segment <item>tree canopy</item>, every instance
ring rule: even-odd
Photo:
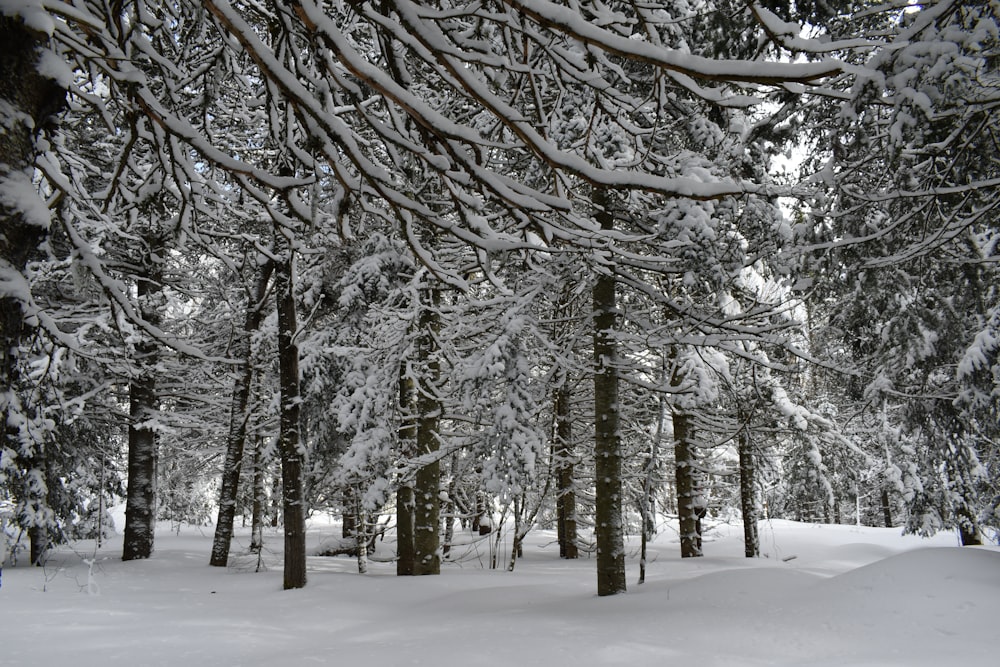
[[[510,520],[515,536],[509,568],[528,529],[558,524],[562,556],[595,548],[601,595],[624,591],[622,535],[656,531],[658,514],[678,518],[684,555],[700,556],[702,518],[739,513],[748,527],[764,515],[839,522],[843,512],[924,533],[956,528],[968,545],[995,535],[1000,521],[997,442],[1000,411],[1000,301],[997,294],[999,13],[989,1],[786,3],[716,0],[693,2],[323,0],[191,1],[0,0],[2,152],[0,274],[4,431],[0,494],[14,508],[4,557],[26,530],[36,561],[51,541],[103,529],[106,504],[126,497],[125,558],[151,556],[156,518],[202,522],[218,511],[213,564],[225,565],[235,515],[251,515],[259,527],[269,501],[284,503],[286,588],[305,586],[304,520],[310,510],[340,511],[360,567],[383,514],[396,518],[401,573],[435,573],[449,553],[454,523],[488,530]]]

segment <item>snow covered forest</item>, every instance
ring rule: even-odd
[[[625,592],[626,541],[644,551],[669,524],[684,558],[703,556],[705,523],[742,519],[745,556],[760,555],[760,519],[888,527],[925,536],[955,530],[965,546],[997,541],[1000,519],[1000,6],[996,0],[650,0],[0,0],[0,321],[3,429],[0,465],[0,563],[43,563],[56,546],[76,540],[121,540],[124,561],[152,557],[156,522],[212,525],[211,566],[260,550],[268,527],[281,526],[284,589],[306,586],[306,521],[315,514],[341,516],[343,536],[332,549],[356,558],[360,572],[388,532],[398,575],[436,574],[468,534],[512,537],[507,550],[492,549],[491,568],[515,569],[531,531],[553,530],[561,559],[592,558],[599,596]],[[109,511],[123,505],[124,526],[115,534]],[[244,524],[252,537],[244,549],[232,537]]]

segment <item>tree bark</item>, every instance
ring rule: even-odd
[[[278,260],[275,267],[275,295],[277,306],[279,379],[280,391],[279,440],[282,476],[282,508],[284,539],[284,590],[301,588],[306,585],[305,505],[303,476],[305,452],[301,441],[299,355],[296,340],[298,329],[296,307],[294,297],[294,267],[293,250],[281,230],[276,228],[275,237]]]
[[[43,566],[45,562],[45,557],[48,551],[50,545],[49,532],[45,526],[33,525],[28,530],[30,563],[35,566]]]
[[[242,361],[234,380],[231,410],[227,438],[227,449],[223,468],[220,492],[218,515],[209,565],[220,567],[227,565],[232,537],[249,417],[248,409],[253,376],[251,336],[259,329],[262,318],[267,285],[273,269],[273,262],[267,260],[260,268],[249,295],[243,330],[235,342],[234,356]]]
[[[123,560],[148,559],[153,552],[155,518],[156,435],[152,428],[143,422],[150,417],[150,412],[156,408],[155,378],[147,375],[134,379],[130,384],[130,423],[128,433],[128,478],[125,517]]]
[[[154,543],[156,500],[155,485],[156,479],[157,437],[151,421],[158,411],[159,403],[156,387],[156,368],[160,355],[159,343],[145,333],[135,345],[133,362],[137,370],[129,384],[130,404],[130,420],[128,432],[128,480],[126,501],[123,556],[125,561],[148,558],[152,555]],[[151,235],[146,239],[145,275],[138,277],[137,292],[138,308],[141,318],[153,327],[159,327],[162,319],[158,303],[162,292],[162,257],[164,252],[163,241]]]
[[[443,515],[444,532],[442,548],[442,556],[446,559],[449,557],[454,539],[454,526],[457,512],[458,512],[456,499],[456,483],[458,474],[457,467],[457,457],[451,456],[451,469],[449,477],[449,483],[447,491],[447,499],[442,511]]]
[[[975,518],[967,507],[963,506],[957,512],[957,525],[962,546],[980,546],[984,543]]]
[[[658,410],[656,431],[650,442],[650,448],[644,471],[642,494],[640,500],[640,509],[642,522],[639,584],[644,583],[646,570],[648,541],[652,539],[655,533],[655,517],[654,476],[658,466],[659,452],[665,428],[666,411],[668,407],[665,394],[661,392],[658,398]],[[665,355],[662,359],[661,377],[665,381],[667,370],[667,360]]]
[[[595,523],[597,555],[598,596],[604,596],[626,592],[624,552],[623,512],[620,439],[616,329],[617,321],[616,282],[612,267],[604,266],[602,272],[597,275],[593,289],[594,327],[593,337],[594,359],[595,469]],[[609,198],[606,190],[595,188],[593,198],[597,218],[602,230],[614,230],[614,218],[609,208]]]
[[[363,498],[360,488],[352,487],[351,499],[353,500],[353,512],[355,519],[354,535],[356,547],[356,556],[359,574],[367,574],[368,568],[368,520],[367,513],[363,506]]]
[[[348,486],[342,493],[341,500],[343,508],[342,515],[342,526],[341,537],[346,540],[357,537],[358,521],[357,506],[355,495],[355,486]]]
[[[759,540],[755,492],[755,466],[748,424],[744,423],[738,437],[738,448],[740,479],[740,497],[744,528],[745,557],[750,558],[759,557]]]
[[[440,460],[435,456],[440,449],[439,426],[441,408],[437,394],[440,371],[437,350],[437,335],[440,325],[438,311],[439,293],[438,289],[430,289],[426,305],[421,311],[418,349],[425,371],[417,396],[418,414],[416,447],[420,456],[434,457],[417,471],[414,487],[415,504],[414,521],[414,575],[440,574],[440,534],[441,530],[440,509],[440,487],[441,475]]]
[[[565,384],[556,390],[554,401],[555,425],[555,435],[552,455],[555,469],[556,487],[557,536],[561,558],[570,559],[578,558],[576,506],[576,498],[574,481],[575,461],[572,449],[572,420],[570,408],[571,394],[570,389]]]
[[[403,478],[396,494],[397,532],[397,576],[409,576],[414,574],[415,568],[414,533],[415,499],[412,479]],[[417,409],[415,384],[404,361],[400,368],[399,379],[399,405],[402,418],[399,430],[400,448],[403,458],[411,458],[416,450],[416,413]]]
[[[880,496],[883,515],[884,525],[888,529],[893,526],[892,510],[891,509],[890,498],[888,489],[883,487]]]
[[[263,447],[259,437],[255,441],[253,461],[252,502],[251,537],[250,553],[260,553],[263,546],[263,534],[265,507],[265,487],[263,453]]]
[[[693,426],[688,415],[681,410],[675,409],[673,416],[673,423],[675,443],[675,471],[681,550],[682,558],[702,556],[700,523],[702,508],[699,500],[700,496],[696,476],[696,460],[693,439]]]

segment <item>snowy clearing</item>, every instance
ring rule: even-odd
[[[489,570],[486,542],[460,564],[444,563],[441,577],[396,578],[393,563],[371,562],[368,576],[357,575],[353,558],[309,557],[309,586],[298,591],[282,591],[280,556],[271,550],[266,556],[267,571],[257,573],[248,556],[226,570],[208,567],[211,529],[185,526],[177,535],[162,523],[152,560],[122,563],[120,538],[98,552],[92,576],[87,579],[93,544],[58,549],[45,568],[5,567],[0,592],[0,664],[19,665],[288,665],[362,663],[368,665],[517,665],[695,664],[701,667],[743,665],[890,666],[997,665],[996,626],[1000,613],[1000,551],[996,547],[959,548],[952,533],[926,540],[900,536],[899,530],[772,521],[761,525],[763,559],[743,559],[740,524],[716,526],[708,535],[705,558],[681,560],[675,534],[666,530],[652,546],[646,584],[637,586],[637,554],[629,554],[629,593],[609,598],[596,597],[594,561],[560,561],[553,533],[533,531],[514,573]],[[338,524],[313,522],[310,545],[340,532]],[[270,547],[281,543],[279,534],[270,534]]]

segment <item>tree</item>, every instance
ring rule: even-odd
[[[440,483],[441,479],[440,448],[441,399],[439,395],[440,373],[437,345],[440,324],[437,311],[440,297],[437,289],[432,287],[421,294],[417,324],[416,361],[423,369],[414,385],[416,392],[415,410],[416,428],[415,452],[418,459],[413,488],[414,500],[413,575],[440,574]]]
[[[22,449],[20,443],[27,435],[20,426],[29,423],[33,406],[22,404],[16,391],[19,378],[18,350],[31,329],[37,324],[24,271],[28,261],[46,237],[50,220],[47,206],[39,198],[33,183],[33,168],[36,158],[47,146],[46,137],[53,128],[54,117],[65,104],[65,83],[46,73],[45,62],[55,57],[48,48],[53,26],[50,18],[41,7],[32,2],[18,7],[5,7],[0,18],[0,78],[0,105],[6,121],[0,131],[0,349],[0,415],[3,419],[3,458]],[[32,547],[32,561],[39,564],[48,542],[38,531],[42,526],[36,525]],[[6,536],[2,553],[6,556]]]
[[[615,334],[617,327],[616,279],[613,262],[598,275],[593,288],[594,322],[594,400],[595,442],[594,449],[596,486],[595,519],[597,552],[598,595],[612,595],[626,591],[623,510],[622,475],[618,380],[618,355]],[[594,193],[595,218],[599,221],[602,230],[611,231],[615,226],[612,199],[605,190],[597,189]]]
[[[129,381],[128,478],[123,554],[123,560],[150,558],[153,550],[156,517],[155,492],[157,451],[156,416],[159,411],[159,400],[156,389],[156,368],[160,360],[159,342],[140,334],[140,340],[135,344],[133,361],[136,373]],[[156,237],[143,240],[150,244],[143,257],[145,272],[137,277],[137,299],[140,318],[155,328],[162,324],[162,306],[164,244]]]
[[[988,220],[997,207],[995,162],[981,157],[995,152],[996,40],[997,8],[987,3],[944,3],[903,12],[869,13],[867,27],[884,33],[884,47],[873,50],[865,63],[868,74],[857,82],[842,110],[842,124],[823,159],[838,168],[822,224],[812,227],[812,251],[823,255],[816,272],[830,302],[838,304],[828,319],[845,337],[857,365],[854,376],[865,380],[849,390],[869,411],[893,418],[917,461],[917,476],[906,476],[903,492],[909,502],[908,530],[928,532],[948,527],[957,527],[965,543],[979,542],[980,520],[996,521],[981,456],[990,450],[996,419],[990,372],[997,346],[981,343],[991,338],[995,254],[981,252],[993,236]]]
[[[306,583],[306,514],[304,486],[305,446],[301,435],[299,353],[296,340],[300,332],[295,297],[295,253],[290,236],[294,236],[294,228],[290,228],[287,223],[276,219],[274,231],[275,281],[274,287],[277,315],[278,358],[280,394],[278,447],[281,461],[284,544],[284,586],[285,590],[304,587]]]
[[[260,327],[266,300],[267,288],[275,265],[270,258],[265,258],[257,270],[257,274],[247,295],[246,312],[243,328],[237,335],[232,356],[242,361],[234,376],[230,418],[227,435],[225,461],[223,465],[222,481],[219,493],[218,514],[210,564],[214,566],[226,566],[228,559],[237,504],[237,497],[248,435],[249,410],[251,389],[254,374],[251,337]]]
[[[392,465],[406,482],[415,470],[422,502],[411,507],[428,515],[413,522],[414,529],[437,535],[438,461],[457,450],[464,436],[511,457],[495,477],[519,470],[542,441],[528,436],[552,391],[537,392],[519,354],[491,379],[491,396],[504,397],[499,410],[458,416],[452,391],[459,385],[441,372],[440,363],[474,362],[483,350],[457,349],[459,327],[437,306],[444,286],[457,288],[451,308],[478,291],[506,295],[519,258],[575,252],[595,268],[582,282],[592,287],[596,469],[602,593],[624,591],[620,381],[642,355],[637,345],[623,352],[621,331],[660,350],[695,340],[733,350],[732,341],[755,338],[780,345],[772,302],[735,317],[718,304],[727,296],[717,287],[772,247],[698,218],[697,230],[683,229],[688,208],[673,200],[718,201],[727,226],[760,201],[743,195],[778,192],[732,156],[745,150],[727,139],[742,117],[730,109],[763,102],[767,86],[813,82],[841,71],[837,63],[748,62],[748,55],[729,60],[685,52],[670,31],[691,17],[628,4],[589,3],[576,14],[550,3],[488,2],[489,11],[399,1],[385,5],[310,1],[262,5],[211,0],[155,7],[157,14],[97,5],[62,6],[58,37],[71,53],[86,42],[87,54],[77,53],[80,72],[88,72],[102,114],[122,99],[120,125],[135,137],[109,191],[165,194],[167,211],[176,216],[176,246],[186,237],[211,248],[246,240],[275,256],[280,393],[279,448],[284,462],[288,586],[304,584],[300,516],[305,502],[300,468],[313,437],[336,432],[347,436],[342,462],[352,487],[371,480],[364,502],[386,497],[386,470]],[[344,371],[345,390],[335,393],[345,408],[343,424],[304,429],[298,410],[311,397],[302,395],[298,307],[312,302],[311,286],[323,281],[297,281],[292,260],[328,249],[333,234],[370,240],[376,230],[408,245],[410,295],[384,310],[401,307],[414,327],[372,328],[386,345],[377,350],[351,341],[364,358],[349,359],[345,350],[329,356]],[[205,354],[163,334],[111,281],[105,261],[75,243],[133,330],[162,346]],[[214,78],[231,75],[259,86],[260,105],[240,105],[232,95],[218,95]],[[690,268],[698,245],[719,246],[722,259],[706,266],[710,287],[686,292],[679,287],[704,275]],[[243,239],[234,222],[261,216],[274,225],[273,247],[257,238]],[[671,313],[645,322],[624,318],[617,305]],[[502,425],[513,443],[509,450],[480,432],[489,424]],[[367,409],[399,396],[399,410],[372,417]],[[405,481],[400,499],[402,533],[410,525]],[[110,102],[96,94],[105,78],[117,93]],[[416,560],[433,564],[437,547],[423,546]],[[91,212],[112,225],[115,210]]]

